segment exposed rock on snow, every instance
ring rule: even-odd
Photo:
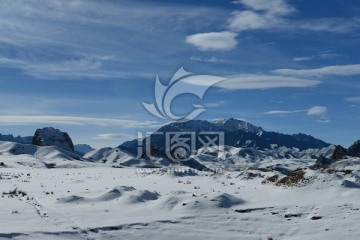
[[[337,160],[343,159],[347,154],[348,156],[348,150],[343,147],[339,145],[337,145],[336,148],[335,148],[331,158],[336,161]]]
[[[37,129],[33,137],[32,142],[33,145],[42,146],[55,146],[64,149],[68,151],[74,151],[74,146],[72,141],[68,134],[66,132],[62,132],[58,129],[57,129],[50,127],[46,127],[41,129]]]

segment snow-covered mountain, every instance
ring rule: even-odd
[[[151,135],[151,144],[161,149],[165,150],[166,146],[165,139],[165,133],[172,132],[193,132],[197,134],[201,132],[223,132],[225,139],[225,145],[238,148],[248,148],[260,150],[264,150],[283,147],[291,149],[294,148],[299,149],[300,152],[309,149],[319,149],[329,147],[330,144],[315,138],[309,135],[301,134],[285,134],[266,131],[261,128],[241,120],[233,119],[225,119],[223,120],[208,121],[194,120],[183,122],[174,122],[162,127],[155,133]],[[126,142],[120,145],[119,148],[130,152],[136,155],[138,148],[137,150],[138,141],[136,140]],[[195,143],[196,149],[200,149],[204,145],[198,141]],[[143,145],[145,147],[145,139]]]
[[[251,132],[256,134],[260,134],[264,130],[260,127],[258,127],[244,121],[231,118],[230,119],[226,119],[210,121],[202,120],[194,120],[183,122],[174,122],[160,128],[157,132],[211,132],[209,131],[229,133],[236,131],[241,130],[245,132]]]
[[[0,157],[1,161],[7,166],[17,166],[19,165],[26,166],[43,168],[44,167],[48,168],[61,167],[75,167],[79,166],[86,165],[86,159],[82,158],[74,153],[58,147],[54,146],[39,146],[28,144],[24,144],[9,142],[0,141]],[[14,158],[18,160],[14,162]]]
[[[66,132],[62,132],[58,129],[57,129],[50,127],[46,127],[41,129],[37,129],[32,139],[32,143],[33,145],[42,146],[55,146],[64,149],[68,151],[74,151],[74,145],[70,137]]]
[[[118,148],[102,148],[86,153],[83,157],[91,162],[103,163],[117,166],[122,165],[120,166],[137,167],[152,167],[150,168],[158,167],[169,166],[170,162],[169,160],[160,158],[156,160],[152,161],[146,159],[138,158],[134,155],[130,153],[124,151]]]

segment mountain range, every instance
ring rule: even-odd
[[[266,131],[262,128],[243,121],[231,118],[222,120],[207,121],[203,120],[193,120],[185,122],[173,122],[162,127],[148,137],[140,140],[145,153],[146,142],[150,139],[151,155],[155,158],[151,159],[146,155],[138,156],[138,139],[126,142],[115,148],[103,148],[95,150],[90,146],[85,144],[74,145],[69,135],[57,129],[49,127],[37,129],[33,137],[15,137],[11,135],[0,135],[0,141],[18,143],[14,145],[0,144],[0,155],[7,154],[19,155],[23,154],[36,155],[36,159],[41,156],[52,156],[51,152],[64,161],[72,161],[79,160],[83,162],[87,162],[125,166],[146,167],[157,167],[168,166],[172,164],[179,164],[168,158],[166,154],[167,149],[165,134],[174,132],[183,134],[193,133],[197,136],[204,132],[213,133],[220,132],[224,133],[223,161],[219,163],[219,150],[210,152],[197,137],[194,144],[195,148],[190,160],[179,163],[192,168],[203,169],[211,163],[224,164],[236,166],[247,161],[253,161],[277,159],[319,159],[319,167],[349,156],[360,157],[360,140],[347,149],[340,146],[335,146],[306,134],[284,134],[276,132]],[[32,145],[38,146],[35,150]]]
[[[302,151],[308,149],[318,149],[328,147],[332,145],[312,136],[299,133],[297,134],[285,134],[263,130],[261,127],[258,127],[244,121],[231,118],[232,119],[217,120],[213,121],[195,120],[184,122],[179,122],[171,123],[162,127],[156,132],[150,136],[151,145],[165,151],[166,145],[165,133],[174,132],[194,133],[198,134],[202,132],[220,132],[224,133],[224,142],[226,146],[241,148],[248,148],[260,150],[266,150],[281,147],[292,148],[296,148]],[[118,147],[121,149],[136,154],[137,150],[138,140],[137,139],[123,143]],[[203,144],[198,140],[195,145],[197,150],[201,148]],[[145,138],[142,145],[146,145]]]

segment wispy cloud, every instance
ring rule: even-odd
[[[5,1],[1,3],[0,12],[0,44],[5,47],[0,48],[0,62],[3,67],[19,69],[25,74],[36,78],[47,79],[93,79],[139,77],[152,77],[154,67],[144,67],[143,61],[152,62],[160,68],[169,64],[169,57],[165,59],[164,55],[175,55],[183,51],[183,46],[184,31],[189,31],[193,28],[199,28],[215,21],[221,11],[214,8],[194,8],[185,4],[154,3],[146,1],[142,2],[120,0],[115,2],[111,1],[99,2],[95,0],[89,0],[67,1],[63,0],[47,1],[30,0],[25,2],[13,1]],[[174,49],[174,44],[180,45]],[[206,19],[207,23],[200,19]]]
[[[213,56],[214,57],[205,57],[194,56],[190,57],[190,60],[194,61],[203,62],[216,63],[220,62],[224,62],[224,60]]]
[[[198,48],[203,51],[208,51],[206,50],[215,51],[227,51],[233,49],[237,46],[237,39],[236,41],[237,34],[232,32],[228,32],[227,31],[223,32],[218,32],[200,33],[192,35],[186,37],[186,42],[197,47]]]
[[[317,77],[331,75],[340,76],[344,76],[359,75],[360,73],[360,64],[354,64],[352,65],[342,65],[328,66],[320,68],[312,69],[280,69],[274,70],[271,72],[278,74],[286,75],[291,76],[319,76]]]
[[[315,55],[309,56],[295,57],[291,60],[298,62],[314,60],[323,59],[333,59],[338,57],[341,55],[331,52],[333,51],[324,51],[320,53]]]
[[[44,124],[54,124],[77,125],[97,125],[106,126],[111,125],[120,126],[124,128],[143,128],[149,127],[151,128],[158,125],[158,123],[153,121],[143,121],[122,119],[110,118],[94,118],[88,117],[66,116],[33,116],[0,116],[0,125],[21,125]]]
[[[319,19],[305,20],[297,22],[295,22],[294,28],[301,30],[320,32],[326,32],[342,34],[351,32],[355,31],[359,29],[360,18],[352,18],[348,19],[342,18],[322,18],[324,19]]]
[[[266,112],[265,113],[265,114],[272,115],[292,114],[297,113],[305,112],[308,114],[306,115],[315,116],[320,116],[324,115],[327,111],[327,108],[323,106],[315,106],[305,110],[293,110],[289,111],[279,110],[274,110]]]
[[[224,77],[224,79],[218,83],[213,86],[226,90],[256,89],[263,89],[286,88],[300,88],[315,87],[322,82],[317,80],[312,80],[301,78],[281,76],[271,75],[242,74],[244,75],[237,75]],[[203,86],[209,86],[209,80],[205,75],[204,77],[190,78],[185,80],[185,82],[192,85]]]

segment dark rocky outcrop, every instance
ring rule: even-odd
[[[66,132],[62,132],[58,129],[57,129],[50,127],[46,127],[41,129],[37,129],[32,139],[32,143],[33,145],[42,146],[54,146],[70,151],[74,152],[74,146],[72,141],[70,137]]]
[[[331,158],[335,161],[337,161],[344,158],[347,154],[348,156],[348,150],[343,147],[339,145],[336,146]]]
[[[324,169],[328,168],[331,164],[335,162],[335,160],[331,158],[332,159],[328,158],[324,157],[325,156],[320,156],[317,160],[315,164],[310,168],[315,169]]]
[[[320,156],[312,167],[314,169],[323,169],[327,168],[333,163],[349,157],[360,157],[360,140],[358,140],[352,145],[347,149],[339,145],[336,146],[332,155],[331,158],[327,158],[323,156]]]
[[[360,157],[360,140],[357,141],[348,148],[348,154],[353,157]]]

